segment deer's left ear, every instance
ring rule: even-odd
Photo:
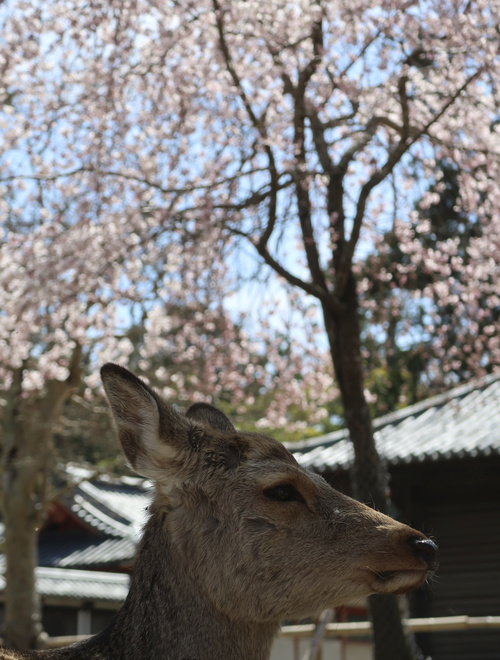
[[[160,396],[151,389],[140,379],[126,369],[111,363],[102,366],[101,375],[123,451],[133,469],[143,476],[157,480],[167,480],[171,483],[181,479],[180,471],[184,458],[183,453],[188,450],[189,439],[192,434],[192,423],[163,401]]]

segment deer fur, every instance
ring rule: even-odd
[[[265,660],[269,657],[272,641],[283,619],[303,617],[374,593],[400,594],[423,584],[436,565],[436,547],[426,536],[334,490],[321,477],[302,468],[282,444],[263,434],[238,432],[223,413],[206,404],[194,404],[185,416],[163,401],[159,395],[129,371],[111,363],[100,370],[123,451],[134,470],[156,482],[156,491],[136,560],[129,595],[108,629],[84,642],[58,650],[21,652],[0,649],[2,660],[30,659],[79,660]]]

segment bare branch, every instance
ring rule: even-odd
[[[277,192],[279,188],[278,182],[279,180],[274,156],[271,148],[267,141],[267,132],[262,119],[257,116],[254,111],[234,66],[232,58],[226,38],[224,27],[224,14],[218,0],[213,0],[213,4],[219,39],[219,43],[227,70],[236,88],[248,115],[253,125],[259,133],[264,142],[264,149],[268,158],[268,170],[270,177],[270,191],[269,200],[268,223],[261,240],[266,244],[270,237],[274,229],[276,221],[277,205]]]
[[[333,175],[335,167],[328,150],[328,144],[325,137],[325,127],[318,115],[312,108],[308,108],[307,113],[310,123],[312,135],[318,157],[321,165],[326,174]]]
[[[399,85],[400,102],[402,108],[403,130],[400,141],[390,153],[384,165],[373,173],[363,186],[359,194],[350,238],[343,253],[341,263],[336,273],[335,296],[340,299],[345,288],[352,264],[353,255],[358,241],[368,199],[372,190],[389,175],[405,153],[424,135],[428,134],[429,131],[454,103],[457,99],[481,73],[485,67],[481,67],[469,77],[434,116],[410,138],[409,115],[404,77],[400,78]]]
[[[314,26],[311,34],[314,56],[300,74],[297,86],[293,93],[294,105],[294,144],[297,163],[296,170],[295,191],[297,199],[298,212],[305,252],[308,266],[314,286],[328,294],[328,287],[320,264],[320,260],[312,224],[312,213],[307,176],[307,169],[305,139],[305,120],[307,115],[305,98],[306,86],[321,60],[323,37],[321,23],[319,20]]]
[[[269,266],[288,283],[301,289],[306,293],[318,299],[328,308],[337,313],[341,313],[343,308],[341,305],[330,292],[318,286],[313,282],[308,282],[290,272],[269,253],[267,246],[254,242],[248,234],[234,228],[230,230],[236,235],[244,237],[252,243],[263,260]]]
[[[94,174],[100,177],[114,177],[136,182],[159,191],[163,194],[175,194],[180,195],[192,193],[201,190],[211,190],[245,177],[262,172],[268,172],[268,168],[266,167],[252,169],[251,171],[240,171],[229,177],[224,178],[204,184],[194,184],[190,186],[166,188],[160,184],[140,176],[115,170],[110,170],[89,166],[82,166],[73,170],[50,175],[24,175],[26,174],[11,175],[0,177],[0,182],[4,182],[20,180],[42,182],[49,182],[85,173],[89,173]]]

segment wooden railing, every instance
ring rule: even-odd
[[[456,631],[464,630],[500,628],[500,616],[471,617],[467,616],[454,616],[450,617],[415,618],[404,621],[405,626],[416,633],[423,632]],[[371,623],[367,621],[362,622],[333,623],[327,624],[324,636],[329,638],[336,637],[352,637],[371,636]],[[311,637],[315,630],[315,624],[284,626],[281,630],[279,636],[287,638],[304,638]],[[66,646],[88,638],[88,634],[62,637],[51,637],[46,640],[45,648],[56,648]]]
[[[423,632],[433,632],[457,630],[500,628],[500,616],[471,617],[467,616],[454,616],[450,617],[415,618],[403,621],[406,627],[416,633]],[[371,636],[371,622],[367,621],[358,622],[328,623],[325,630],[325,637]],[[314,624],[305,625],[285,626],[281,629],[280,635],[284,637],[310,637],[316,628]]]

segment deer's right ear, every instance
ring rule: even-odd
[[[108,363],[101,368],[101,376],[123,450],[132,468],[144,476],[158,480],[162,480],[175,478],[171,471],[172,459],[181,453],[189,433],[190,423],[171,407],[164,403],[159,396],[140,379],[126,369],[116,364]]]

